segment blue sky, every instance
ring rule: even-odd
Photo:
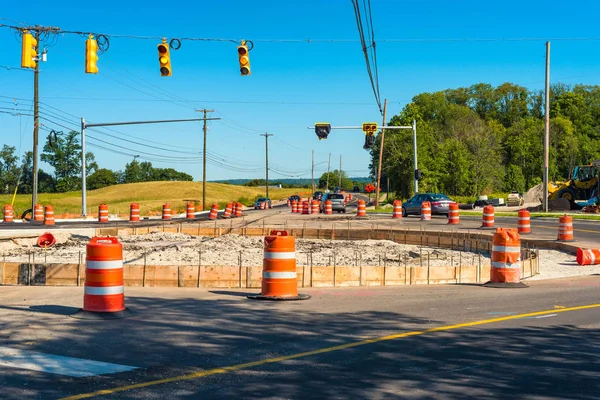
[[[67,127],[78,130],[80,116],[92,122],[195,118],[200,116],[194,109],[213,108],[222,120],[210,122],[207,149],[210,155],[207,180],[264,177],[264,132],[275,134],[269,140],[270,179],[310,176],[311,150],[315,150],[316,178],[326,171],[328,154],[332,152],[332,169],[338,168],[340,154],[350,177],[368,175],[369,153],[362,148],[365,139],[361,131],[335,131],[322,142],[307,127],[320,120],[337,125],[359,125],[365,121],[381,121],[366,72],[365,62],[358,42],[276,42],[283,39],[309,39],[358,40],[358,35],[352,5],[348,0],[286,2],[280,1],[243,2],[239,1],[169,3],[107,0],[99,3],[69,1],[16,3],[0,12],[0,23],[12,25],[38,24],[67,30],[100,33],[110,36],[110,49],[98,59],[99,75],[84,74],[85,37],[65,33],[48,42],[48,60],[40,69],[40,109],[49,120],[42,121],[46,128],[65,131]],[[388,99],[388,120],[418,93],[487,82],[496,85],[509,81],[534,89],[544,88],[544,41],[438,41],[388,42],[384,39],[579,38],[597,37],[598,2],[520,1],[501,2],[422,0],[371,0],[377,52],[381,96]],[[151,161],[155,167],[172,167],[201,180],[202,126],[197,123],[125,126],[89,131],[88,150],[93,151],[100,167],[121,170],[136,154]],[[552,41],[552,82],[598,84],[600,59],[600,41],[556,41]],[[0,28],[0,109],[31,109],[33,73],[13,68],[20,66],[20,42],[12,30]],[[171,52],[173,77],[160,77],[156,47],[160,40],[113,37],[109,35],[216,38],[256,40],[250,55],[252,75],[244,78],[239,73],[235,42],[183,41],[181,49]],[[32,118],[0,113],[0,144],[14,145],[22,152],[32,149]],[[41,131],[39,142],[43,144],[47,132]],[[151,146],[137,145],[119,138]]]

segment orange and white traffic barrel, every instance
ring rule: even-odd
[[[225,208],[223,215],[222,213],[222,218],[230,218],[232,214],[234,204],[232,203],[228,203]]]
[[[331,215],[333,214],[332,203],[330,200],[326,200],[324,204],[324,213],[327,215]]]
[[[107,223],[108,221],[108,206],[105,204],[100,204],[98,208],[98,222],[103,223]]]
[[[86,265],[83,310],[73,316],[83,318],[121,318],[126,316],[126,310],[124,298],[123,259],[122,246],[117,237],[93,237],[86,247]]]
[[[33,220],[37,222],[42,222],[44,219],[44,210],[43,206],[39,204],[35,204],[34,206],[33,215]]]
[[[288,197],[287,202],[287,206],[290,207],[291,207],[291,201]]]
[[[242,217],[243,215],[243,204],[240,202],[234,203],[236,206],[235,211],[234,213],[235,217]]]
[[[483,210],[482,220],[482,224],[481,229],[490,229],[494,228],[495,221],[494,218],[494,207],[491,205],[486,205]]]
[[[302,214],[310,214],[310,209],[311,211],[310,205],[308,201],[303,201],[302,204]]]
[[[209,219],[214,220],[216,219],[218,215],[219,205],[216,203],[214,203],[211,208],[209,215]]]
[[[429,221],[433,218],[431,216],[432,212],[431,207],[431,203],[428,201],[423,201],[421,205],[421,221]]]
[[[261,209],[259,210],[265,210],[266,208],[266,202],[263,201],[263,202],[258,203],[260,204],[259,208]]]
[[[395,219],[401,219],[402,217],[402,202],[399,200],[394,200],[393,205],[393,209],[392,218]]]
[[[272,300],[302,300],[309,299],[310,296],[298,293],[298,287],[296,267],[295,244],[295,240],[293,236],[289,236],[287,231],[279,230],[272,230],[269,235],[264,238],[264,251],[261,295],[246,296],[251,299]]]
[[[346,196],[348,196],[350,202],[353,198],[353,197],[352,193],[350,193]]]
[[[517,227],[519,234],[530,234],[531,232],[530,217],[530,212],[524,209],[520,209],[518,213],[518,223]]]
[[[511,287],[515,288],[528,286],[521,282],[521,245],[520,236],[516,229],[509,229],[497,228],[493,238],[492,256],[491,260],[490,279],[484,286],[493,287]]]
[[[3,213],[3,223],[9,223],[14,222],[14,215],[13,206],[9,204],[5,204],[4,206]]]
[[[140,204],[138,203],[131,203],[130,206],[130,222],[139,222],[140,220]]]
[[[194,219],[195,217],[195,206],[193,202],[187,202],[186,207],[186,219]]]
[[[313,214],[319,214],[320,203],[318,200],[314,200],[312,201],[311,212]]]
[[[579,265],[595,265],[600,264],[600,249],[588,249],[578,248],[576,260]]]
[[[457,202],[453,202],[449,204],[448,223],[449,224],[459,224],[460,222],[459,209]]]
[[[558,236],[557,240],[560,241],[567,242],[574,241],[572,217],[565,214],[559,218]]]
[[[291,207],[291,213],[297,213],[298,211],[298,203],[295,199],[293,202],[292,200]]]
[[[54,211],[52,206],[45,206],[44,219],[44,225],[54,225],[55,223],[54,215]]]
[[[171,209],[169,204],[168,203],[164,203],[162,207],[162,220],[171,220]]]
[[[357,205],[357,212],[356,216],[359,217],[366,217],[366,205],[365,201],[361,200],[358,200]]]

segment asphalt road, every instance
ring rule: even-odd
[[[54,399],[68,396],[118,399],[303,398],[498,398],[597,399],[600,388],[600,275],[549,281],[532,281],[527,289],[496,289],[465,285],[366,288],[304,289],[313,299],[299,302],[259,302],[246,299],[244,291],[224,289],[127,288],[127,306],[135,313],[131,318],[102,322],[81,320],[68,317],[81,306],[82,288],[50,287],[3,287],[0,293],[0,396],[4,399]],[[136,367],[130,371],[87,377],[72,377],[27,369],[2,366],[2,348],[88,359]]]

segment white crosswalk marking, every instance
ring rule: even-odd
[[[102,362],[76,358],[54,355],[5,347],[0,347],[0,367],[7,367],[32,370],[74,377],[82,377],[106,374],[129,371],[138,368],[136,367]]]

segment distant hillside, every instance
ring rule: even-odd
[[[300,187],[305,186],[309,186],[311,183],[311,179],[273,179],[268,183],[272,184],[279,183],[287,185],[292,185]],[[221,180],[209,181],[216,183],[222,183],[234,185],[243,185],[255,179],[231,179],[227,180]],[[354,182],[363,183],[367,183],[372,182],[372,179],[368,177],[351,177],[350,180]],[[318,182],[318,177],[315,177],[315,181]]]

